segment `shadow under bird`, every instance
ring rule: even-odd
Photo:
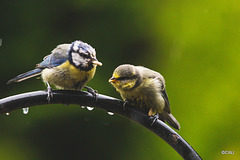
[[[136,66],[128,64],[124,64],[117,67],[114,71],[112,77],[109,81],[116,89],[120,94],[123,100],[132,104],[135,106],[139,107],[143,110],[148,112],[148,116],[154,116],[153,124],[158,118],[164,122],[166,121],[170,125],[174,128],[178,130],[180,129],[180,124],[176,119],[171,113],[170,106],[167,94],[165,87],[165,81],[162,75],[159,73],[150,69],[140,66]]]
[[[41,75],[43,82],[47,84],[48,94],[48,101],[52,96],[52,90],[50,84],[56,85],[56,88],[63,89],[80,90],[84,87],[88,89],[88,91],[93,92],[92,88],[85,86],[94,76],[96,69],[97,65],[101,66],[103,64],[96,59],[96,53],[95,49],[88,44],[81,41],[75,41],[70,44],[59,44],[56,48],[52,50],[51,54],[46,56],[41,63],[37,64],[35,69],[19,75],[16,77],[8,81],[7,84],[14,82],[19,82],[36,76]]]

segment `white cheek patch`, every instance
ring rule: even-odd
[[[78,66],[82,63],[84,63],[82,58],[78,53],[74,52],[72,54],[72,60],[75,65]]]

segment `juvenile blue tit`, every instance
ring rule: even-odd
[[[29,78],[37,76],[41,74],[44,83],[46,83],[48,87],[48,100],[52,96],[50,84],[56,85],[56,88],[63,89],[80,90],[84,87],[89,89],[86,85],[93,77],[95,73],[96,69],[96,65],[102,66],[102,63],[96,59],[96,54],[95,49],[86,43],[79,41],[75,41],[71,44],[63,44],[59,45],[53,50],[52,50],[51,54],[46,56],[41,63],[37,64],[35,69],[19,75],[16,77],[8,81],[7,84],[14,82],[20,82]]]
[[[164,122],[166,121],[170,125],[174,128],[178,130],[180,129],[180,125],[173,115],[171,113],[170,106],[167,94],[165,87],[165,81],[162,75],[157,72],[141,66],[136,66],[128,64],[124,64],[117,67],[114,71],[112,76],[109,81],[116,89],[120,94],[124,101],[129,102],[135,106],[139,107],[144,111],[148,112],[148,116],[153,116],[160,119]]]

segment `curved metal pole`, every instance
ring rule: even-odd
[[[145,113],[136,107],[126,104],[124,111],[123,106],[124,102],[118,99],[104,95],[98,94],[97,97],[97,101],[90,93],[81,91],[67,90],[53,90],[53,97],[50,102],[46,99],[47,95],[47,91],[37,91],[20,94],[1,99],[0,100],[0,114],[5,113],[11,112],[11,111],[27,107],[30,107],[38,105],[51,104],[76,104],[85,106],[89,106],[101,108],[110,112],[118,114],[134,121],[140,124],[148,129],[157,135],[170,145],[174,149],[178,152],[181,157],[186,160],[202,160],[201,158],[193,148],[177,133],[162,121],[158,120],[152,125],[153,117],[150,117]]]

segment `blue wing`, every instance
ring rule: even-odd
[[[37,64],[37,68],[50,68],[55,67],[60,65],[66,61],[67,61],[67,54],[66,54],[53,53],[45,57],[43,61],[41,63]]]

